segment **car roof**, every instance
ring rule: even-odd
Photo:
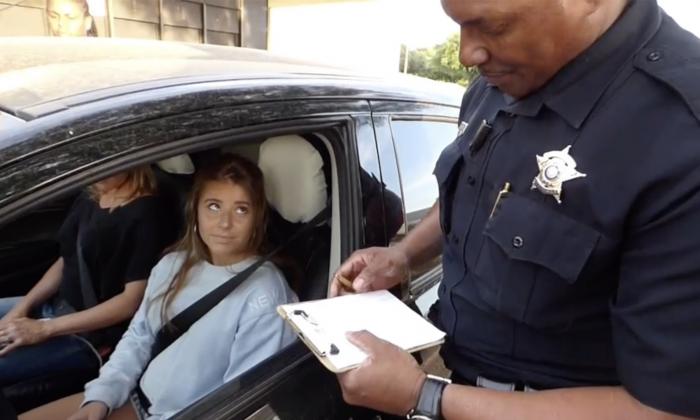
[[[315,78],[381,82],[390,80],[392,84],[426,85],[425,79],[397,74],[378,76],[277,55],[265,51],[236,47],[113,38],[8,37],[0,39],[0,110],[27,120],[52,112],[61,107],[43,105],[90,93],[101,92],[95,98],[193,82],[222,80]],[[455,86],[430,81],[422,90],[439,96],[441,84],[449,103],[454,103]]]

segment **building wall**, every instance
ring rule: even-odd
[[[98,36],[107,36],[127,38],[139,38],[254,47],[265,48],[267,41],[267,0],[89,0],[91,12],[96,23]],[[16,5],[17,0],[0,0],[0,36],[41,36],[48,35],[48,24],[46,16],[46,0],[26,0]]]

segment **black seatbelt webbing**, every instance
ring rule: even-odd
[[[330,207],[327,207],[299,229],[282,244],[266,255],[213,290],[179,313],[158,331],[151,349],[151,355],[149,361],[144,368],[141,377],[145,372],[148,366],[157,356],[186,332],[197,321],[230,294],[256,270],[273,256],[303,233],[327,220],[330,212]],[[150,402],[141,389],[139,377],[136,388],[136,392],[142,406],[146,411],[150,406]]]
[[[84,309],[92,308],[98,304],[98,300],[94,288],[90,272],[84,257],[82,242],[82,229],[79,228],[77,237],[76,250],[79,272],[79,276]]]

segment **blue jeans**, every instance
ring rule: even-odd
[[[0,358],[0,387],[5,387],[36,378],[54,375],[69,374],[74,370],[98,369],[101,362],[97,353],[87,341],[81,337],[74,335],[67,335],[53,338],[35,345],[20,347]],[[4,316],[21,298],[0,298],[0,317]],[[41,318],[51,318],[55,316],[51,304],[46,304],[32,315]]]

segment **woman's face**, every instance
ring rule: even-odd
[[[245,189],[240,186],[229,181],[209,181],[204,184],[197,206],[197,224],[199,235],[208,248],[212,259],[212,263],[216,265],[229,265],[240,261],[253,255],[255,251],[250,246],[250,240],[255,228],[254,224],[255,218],[251,197]]]
[[[92,26],[92,17],[86,14],[86,8],[85,4],[74,0],[49,0],[47,8],[48,18],[50,31],[52,36],[85,36],[87,31]]]
[[[113,190],[120,188],[126,181],[128,176],[127,173],[119,173],[108,178],[103,179],[95,183],[93,186],[99,194],[104,194]]]

